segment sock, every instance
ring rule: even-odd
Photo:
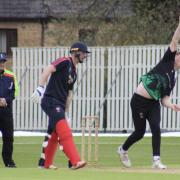
[[[121,153],[125,153],[128,152],[124,150],[122,145],[120,148]]]
[[[153,160],[155,161],[160,160],[160,156],[153,156]]]
[[[53,162],[54,158],[58,143],[58,137],[56,133],[54,131],[51,135],[51,136],[48,141],[47,147],[45,149],[45,168],[48,168],[51,164],[52,166]]]
[[[59,141],[63,147],[63,150],[66,155],[70,161],[73,166],[77,164],[77,162],[81,161],[80,160],[80,157],[75,144],[73,138],[71,130],[68,125],[67,121],[64,119],[62,119],[58,121],[56,125],[56,133],[58,134],[59,140]]]

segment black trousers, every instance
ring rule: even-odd
[[[13,117],[12,112],[8,112],[8,113],[5,111],[0,110],[0,130],[2,134],[2,139],[3,143],[2,148],[2,155],[3,161],[5,165],[5,166],[11,163],[12,162],[13,146],[13,139],[14,141],[13,134],[14,131],[13,126]]]
[[[137,94],[134,94],[131,100],[131,104],[132,114],[135,130],[128,138],[123,145],[123,149],[126,150],[128,150],[132,145],[143,137],[145,133],[146,127],[146,120],[148,120],[152,134],[152,142],[153,156],[160,156],[160,145],[161,141],[160,122],[160,118],[161,120],[160,113],[160,105],[159,101],[148,99],[145,98]]]

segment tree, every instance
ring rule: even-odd
[[[66,0],[66,1],[50,0],[48,5],[51,18],[52,16],[56,24],[59,24],[60,28],[49,30],[50,35],[55,38],[57,44],[62,45],[70,45],[72,41],[83,40],[89,45],[93,46],[97,45],[102,46],[136,45],[151,44],[168,44],[176,26],[177,26],[180,7],[180,0],[172,0],[174,1],[166,0],[97,0]],[[59,12],[57,8],[61,8]]]
[[[146,33],[142,33],[145,45],[146,43],[161,44],[165,44],[169,43],[170,39],[175,28],[177,26],[180,7],[180,0],[175,0],[171,1],[167,0],[157,0],[159,1],[153,0],[132,0],[133,13],[134,12],[135,13],[137,20],[137,24],[141,25],[143,24],[144,31],[146,31]]]

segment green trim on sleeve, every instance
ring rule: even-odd
[[[17,81],[16,76],[12,71],[6,69],[3,71],[7,74],[8,74],[13,77],[14,81],[15,90],[15,94],[14,94],[16,98],[19,92],[19,86]]]

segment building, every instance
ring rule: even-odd
[[[131,13],[130,8],[130,0],[95,0],[93,1],[87,0],[18,0],[0,0],[0,51],[6,52],[10,57],[12,53],[10,47],[28,47],[51,46],[68,46],[73,42],[71,41],[81,40],[85,41],[89,45],[100,45],[99,41],[103,45],[110,41],[107,37],[107,32],[111,32],[111,28],[114,28],[110,21],[113,19],[117,19],[121,16],[127,15]],[[96,22],[98,18],[100,21]]]

